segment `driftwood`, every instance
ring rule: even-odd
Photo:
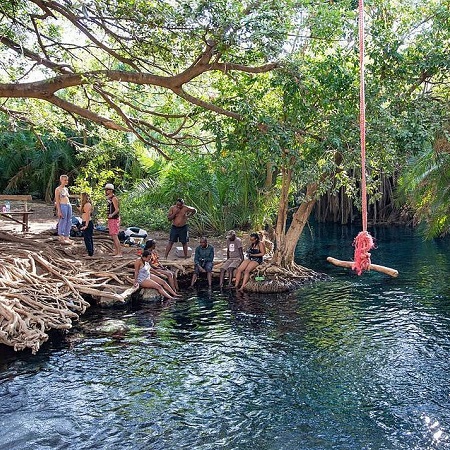
[[[384,266],[374,264],[370,264],[369,269],[369,270],[373,270],[382,273],[386,274],[392,277],[397,277],[399,273],[396,269],[391,268]],[[353,262],[351,261],[345,261],[336,259],[332,257],[327,257],[327,261],[334,265],[339,267],[343,267],[353,269]]]
[[[107,256],[111,250],[111,241],[96,242],[96,251],[100,256],[91,259],[84,257],[84,244],[80,240],[80,245],[64,246],[53,239],[37,235],[33,238],[25,238],[10,234],[0,232],[0,343],[11,346],[16,350],[30,349],[34,354],[48,338],[47,332],[51,329],[64,330],[71,328],[73,321],[78,319],[90,305],[84,296],[110,299],[115,302],[123,302],[136,290],[128,280],[133,271],[132,265],[136,255],[132,254],[120,261]]]

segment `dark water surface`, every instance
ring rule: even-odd
[[[401,274],[396,280],[374,272],[359,277],[325,262],[327,256],[351,260],[353,249],[350,244],[359,230],[346,227],[315,225],[298,245],[297,258],[300,263],[333,276],[330,282],[320,282],[286,295],[255,296],[205,290],[193,291],[179,302],[143,302],[123,310],[90,311],[65,343],[53,341],[34,356],[18,353],[0,361],[0,449],[250,449],[254,450],[311,449],[450,449],[450,240],[424,242],[413,230],[398,228],[370,230],[380,246],[372,254],[372,262],[396,268]],[[113,337],[97,329],[111,319],[123,321],[130,329]]]

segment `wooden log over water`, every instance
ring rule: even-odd
[[[373,270],[378,272],[383,273],[392,277],[397,277],[399,273],[396,269],[391,268],[384,266],[374,264],[370,264],[369,269],[369,270]],[[351,261],[347,261],[339,260],[335,258],[331,257],[327,257],[327,261],[334,265],[339,267],[343,267],[352,269],[353,267],[353,262]]]

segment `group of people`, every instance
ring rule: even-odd
[[[243,291],[245,286],[249,281],[251,272],[262,263],[266,252],[266,248],[261,235],[255,232],[250,234],[250,245],[244,257],[242,240],[237,236],[235,230],[230,230],[227,234],[227,255],[226,259],[222,265],[220,272],[219,285],[222,289],[226,273],[228,276],[228,286]],[[199,246],[196,247],[194,257],[194,272],[191,283],[192,288],[197,280],[200,273],[206,273],[209,287],[211,287],[212,281],[212,274],[214,255],[214,249],[207,241],[207,237],[201,237]],[[233,284],[233,277],[234,271],[236,271],[234,285]]]
[[[228,286],[232,287],[233,275],[235,278],[234,287],[241,292],[249,280],[251,272],[262,263],[267,250],[261,233],[251,233],[249,247],[244,255],[242,240],[236,234],[234,230],[230,230],[227,234],[227,257],[220,270],[219,287],[223,287],[225,277],[228,273]],[[179,297],[177,279],[174,273],[160,263],[155,241],[151,239],[146,242],[141,256],[134,263],[134,281],[136,286],[155,289],[164,297],[168,299]],[[188,219],[198,211],[194,208],[185,204],[184,199],[178,198],[175,204],[170,207],[167,218],[171,223],[169,239],[165,249],[166,260],[175,242],[180,242],[182,246],[184,257],[188,258],[188,246],[189,238]],[[70,202],[68,186],[69,177],[61,174],[59,186],[55,190],[55,203],[58,220],[58,238],[61,243],[68,244],[74,243],[70,239],[70,232],[72,225],[72,206]],[[108,183],[104,186],[107,203],[108,231],[113,241],[113,257],[123,257],[119,239],[120,223],[120,211],[119,200],[115,194],[114,184]],[[201,273],[205,273],[209,288],[212,284],[212,273],[214,261],[214,248],[208,242],[206,237],[201,237],[194,253],[194,272],[191,282],[191,288],[195,285]],[[90,197],[87,193],[82,193],[80,197],[81,228],[88,256],[92,257],[94,253],[93,231],[94,227],[92,215],[93,207]]]
[[[55,201],[56,213],[58,218],[57,231],[59,241],[64,244],[71,244],[74,242],[70,238],[70,233],[72,226],[72,219],[73,211],[68,188],[69,179],[68,175],[60,175],[60,185],[55,189]],[[109,183],[104,186],[107,204],[108,229],[113,241],[113,257],[122,257],[122,252],[120,242],[118,236],[120,229],[120,218],[119,199],[114,195],[115,189],[113,184]],[[80,197],[80,210],[82,222],[80,229],[83,233],[84,240],[86,249],[89,257],[92,257],[94,253],[94,244],[93,239],[94,225],[92,216],[93,212],[93,207],[91,199],[87,193],[82,193]]]

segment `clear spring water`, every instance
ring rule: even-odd
[[[300,263],[331,275],[333,280],[315,284],[286,295],[255,296],[204,290],[189,292],[183,300],[171,303],[143,302],[123,310],[89,311],[66,341],[49,343],[35,356],[23,354],[5,356],[0,363],[0,449],[206,449],[302,449],[450,449],[450,295],[450,240],[424,242],[413,230],[398,228],[370,230],[379,244],[372,254],[372,262],[397,268],[401,274],[396,280],[374,272],[359,277],[325,262],[326,255],[351,260],[353,249],[350,244],[359,230],[347,227],[315,225],[298,245],[297,258]],[[110,319],[122,320],[130,329],[113,337],[96,329]]]

